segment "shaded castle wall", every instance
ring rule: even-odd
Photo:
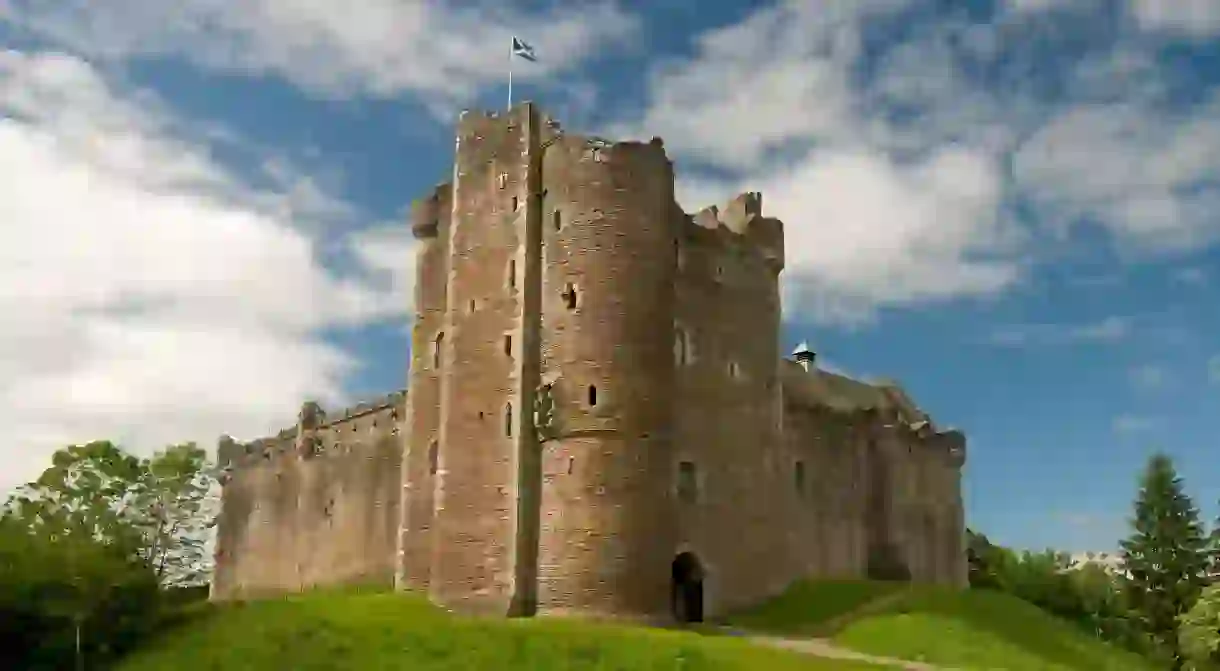
[[[789,458],[803,465],[805,485],[794,505],[793,527],[799,531],[793,543],[798,559],[797,575],[822,576],[840,578],[860,578],[865,576],[867,526],[865,516],[867,490],[863,483],[868,461],[866,426],[862,426],[863,414],[839,412],[820,406],[809,406],[796,398],[786,397],[784,409],[785,445]]]
[[[417,241],[416,250],[415,314],[411,340],[411,360],[402,487],[402,502],[399,546],[400,564],[396,578],[399,586],[425,592],[429,588],[434,550],[432,533],[434,518],[435,492],[439,462],[441,374],[443,370],[443,349],[447,308],[450,222],[453,204],[451,184],[445,184],[437,188],[431,196],[415,203],[412,221],[413,234]]]
[[[668,471],[676,472],[681,462],[693,463],[698,492],[695,503],[678,497],[676,477],[667,484],[679,523],[676,546],[670,552],[691,551],[699,557],[707,572],[705,607],[712,612],[735,608],[785,588],[795,571],[791,540],[802,532],[795,526],[793,464],[782,444],[778,340],[780,317],[779,274],[782,269],[783,235],[780,222],[763,217],[759,194],[742,194],[722,208],[708,208],[691,217],[682,215],[675,253],[677,302],[671,346],[677,359],[677,410],[674,424],[675,448]]]
[[[219,457],[229,470],[223,478],[222,509],[217,541],[213,599],[225,599],[305,589],[313,586],[372,582],[388,584],[392,581],[398,519],[401,448],[397,429],[404,410],[404,395],[399,392],[373,404],[357,406],[329,424],[322,417],[304,418],[296,431],[286,430],[273,438],[242,445],[223,438]]]
[[[538,603],[540,611],[649,616],[667,613],[673,538],[668,493],[673,467],[670,457],[674,366],[670,330],[674,314],[673,170],[660,143],[608,143],[566,135],[547,148],[542,165],[543,197],[542,374],[553,401],[553,420],[542,448],[541,522],[538,567]]]

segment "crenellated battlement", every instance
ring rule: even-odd
[[[684,233],[687,240],[698,245],[719,247],[727,252],[743,250],[760,256],[774,273],[784,268],[784,241],[783,224],[779,219],[763,216],[762,194],[758,192],[743,192],[721,206],[709,206],[688,217]]]

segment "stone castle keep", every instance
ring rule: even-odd
[[[760,194],[744,193],[723,206],[687,215],[675,204],[673,168],[660,141],[615,143],[567,134],[527,102],[499,115],[464,113],[458,124],[453,180],[415,204],[411,223],[418,245],[409,389],[331,416],[307,402],[295,427],[245,445],[222,437],[219,456],[226,469],[212,598],[227,599],[340,583],[377,582],[417,591],[454,610],[512,615],[559,614],[699,620],[773,596],[799,577],[887,577],[964,586],[966,575],[960,472],[965,458],[965,437],[938,428],[896,384],[866,383],[821,370],[806,346],[784,359],[778,345],[784,242],[782,222],[763,214]]]

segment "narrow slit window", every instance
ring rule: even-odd
[[[433,369],[440,369],[442,358],[442,348],[444,336],[444,332],[439,332],[435,338],[433,350]]]
[[[472,298],[468,303],[468,313],[474,313],[476,309],[476,301]]]
[[[561,212],[557,209],[552,212],[552,221],[554,230],[559,231],[562,227],[562,219]]]
[[[504,351],[505,355],[511,357],[513,352],[512,347],[512,335],[504,335]]]
[[[566,284],[563,296],[567,309],[574,310],[577,308],[578,300],[577,288],[572,284]]]
[[[497,178],[498,188],[502,189],[506,188],[508,179],[507,173],[500,173]]]
[[[569,457],[567,464],[567,474],[571,475],[574,470],[574,461],[575,461],[574,457]]]
[[[588,403],[590,407],[596,406],[598,401],[598,391],[596,386],[590,385],[587,391],[588,399]]]
[[[795,464],[794,471],[794,486],[799,497],[804,497],[806,492],[806,474],[805,463],[799,459]]]
[[[511,210],[514,212],[519,209],[519,200],[517,196],[513,196],[511,200]]]
[[[515,259],[509,260],[507,281],[509,289],[516,288],[516,264]]]
[[[429,445],[428,452],[429,473],[434,475],[438,472],[439,452],[439,445],[436,440],[432,440]]]
[[[504,418],[504,431],[506,437],[512,437],[513,433],[513,411],[512,404],[508,403],[505,407]]]

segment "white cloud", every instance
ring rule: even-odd
[[[181,125],[144,95],[120,96],[89,64],[69,56],[0,51],[0,198],[0,312],[13,318],[0,331],[0,422],[7,427],[0,490],[37,473],[50,451],[71,442],[111,437],[143,451],[188,438],[210,444],[222,431],[250,437],[280,427],[304,397],[331,403],[342,401],[342,377],[354,365],[347,355],[313,336],[319,328],[402,316],[409,307],[410,275],[384,276],[388,255],[406,252],[399,230],[369,232],[353,240],[351,253],[364,273],[342,277],[321,267],[305,218],[345,209],[334,199],[319,193],[290,220],[281,206],[287,194],[252,190],[209,156],[207,150],[174,130]]]
[[[1220,0],[1130,0],[1130,11],[1139,25],[1146,30],[1199,39],[1220,35]]]
[[[763,191],[766,212],[785,221],[787,259],[785,294],[788,308],[839,322],[868,319],[876,308],[994,293],[1018,280],[1022,268],[1008,256],[1021,234],[1000,213],[1003,175],[987,133],[933,146],[916,155],[900,155],[895,145],[913,146],[871,106],[872,90],[859,90],[852,70],[860,64],[863,22],[904,9],[905,1],[784,2],[756,12],[740,23],[701,35],[694,59],[665,63],[651,76],[649,105],[638,117],[614,123],[605,134],[636,137],[662,136],[680,166],[714,166],[731,176],[711,180],[686,173],[679,186],[680,201],[692,211],[744,190]],[[934,64],[918,71],[897,69],[911,59],[895,57],[884,85],[895,95],[939,98],[960,90],[959,82]]]
[[[1135,103],[1083,104],[1060,113],[1023,144],[1013,157],[1013,172],[1018,188],[1037,204],[1044,216],[1063,229],[1088,220],[1109,230],[1126,252],[1163,252],[1194,248],[1214,241],[1220,233],[1220,221],[1213,215],[1220,207],[1220,103],[1220,91],[1208,103],[1186,113],[1174,113]]]
[[[464,100],[479,88],[505,79],[510,37],[517,33],[538,48],[539,63],[515,69],[514,76],[523,81],[535,80],[579,64],[608,44],[631,37],[636,21],[609,2],[583,3],[579,8],[565,3],[546,11],[522,11],[500,2],[451,3],[393,0],[366,0],[349,4],[311,0],[252,0],[241,2],[194,0],[149,3],[143,0],[71,0],[49,3],[38,0],[0,0],[0,19],[92,57],[108,59],[167,56],[184,57],[202,66],[226,72],[278,75],[315,92],[341,96],[359,94],[388,97],[412,90],[447,103]]]

